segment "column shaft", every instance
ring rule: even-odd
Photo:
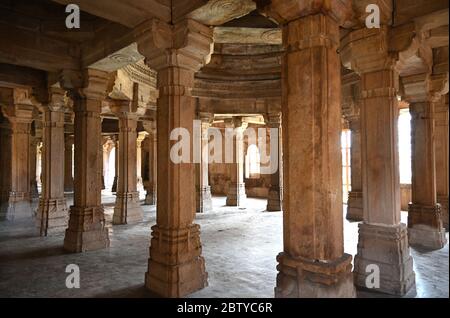
[[[73,136],[67,135],[65,137],[64,158],[64,191],[67,192],[73,192],[73,177],[72,173],[73,159]]]
[[[268,117],[268,122],[267,126],[271,129],[278,129],[278,134],[277,149],[270,149],[270,151],[278,151],[278,168],[276,172],[271,175],[271,184],[268,197],[267,211],[282,211],[282,148],[282,144],[281,142],[282,138],[281,130],[281,121],[280,114],[270,114]]]
[[[202,213],[208,212],[212,210],[212,204],[211,189],[209,185],[209,175],[208,171],[209,165],[209,139],[208,130],[210,126],[210,122],[211,118],[207,116],[204,118],[202,118],[201,129],[201,155],[201,162],[198,168],[199,170],[199,183],[197,191],[197,212]]]
[[[353,221],[363,221],[363,206],[362,183],[361,158],[361,135],[359,117],[350,119],[351,141],[351,192],[349,192],[348,201],[347,212],[346,219]]]

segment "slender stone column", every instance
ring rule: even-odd
[[[9,124],[11,129],[7,144],[10,149],[6,148],[1,152],[9,152],[11,157],[6,161],[9,165],[1,169],[10,169],[9,177],[9,181],[5,189],[7,196],[3,201],[0,210],[0,219],[6,219],[12,221],[30,220],[35,217],[30,204],[30,178],[29,174],[30,136],[31,124],[33,119],[34,107],[30,99],[30,91],[25,89],[1,89],[0,98],[5,99],[3,104],[8,105],[2,107],[3,115],[8,118]]]
[[[65,137],[64,158],[64,191],[67,192],[73,192],[73,178],[72,174],[73,158],[73,144],[74,140],[73,136],[66,134]]]
[[[145,205],[156,205],[157,197],[157,141],[156,122],[154,121],[144,122],[144,128],[149,135],[147,137],[148,145],[148,180],[144,185],[146,188],[146,192]]]
[[[271,175],[271,185],[269,191],[267,207],[267,211],[282,211],[282,194],[283,190],[282,185],[282,150],[281,137],[282,139],[281,130],[281,114],[268,114],[266,122],[268,128],[274,129],[278,129],[278,149],[270,149],[270,151],[278,151],[278,168],[276,172]]]
[[[361,77],[361,145],[363,204],[364,221],[359,226],[359,238],[357,255],[355,256],[354,273],[355,284],[362,288],[366,288],[366,278],[372,272],[369,266],[378,265],[380,272],[380,287],[377,291],[391,294],[404,295],[414,286],[415,278],[413,270],[413,260],[410,254],[407,237],[407,229],[405,224],[400,223],[400,186],[398,152],[398,88],[399,76],[395,69],[397,62],[388,51],[388,28],[384,26],[380,29],[361,29],[352,32],[342,39],[341,52],[342,60],[345,66],[359,73]]]
[[[351,271],[352,256],[344,253],[343,234],[342,174],[340,141],[341,129],[341,113],[340,96],[341,92],[339,48],[339,18],[350,10],[350,2],[332,2],[333,6],[328,6],[329,1],[273,1],[268,10],[283,23],[283,42],[285,53],[282,63],[283,81],[282,110],[284,186],[283,210],[284,251],[278,255],[278,273],[275,293],[275,297],[354,297],[355,293]]]
[[[212,204],[211,189],[209,185],[209,176],[208,172],[209,164],[209,139],[208,130],[210,126],[213,119],[213,115],[208,113],[200,113],[201,127],[201,155],[201,162],[199,166],[199,174],[198,179],[199,183],[197,187],[197,213],[203,213],[208,212],[212,210]]]
[[[436,171],[436,176],[437,198],[438,202],[441,206],[443,226],[448,230],[449,228],[449,215],[448,211],[449,193],[449,137],[449,117],[448,94],[441,98],[440,102],[435,105],[435,121],[436,127],[435,127]]]
[[[30,139],[30,163],[29,161],[30,169],[30,197],[31,199],[35,198],[39,198],[39,194],[38,190],[36,173],[37,161],[37,148],[39,141],[39,139],[35,136],[31,136]]]
[[[136,166],[137,172],[137,188],[139,192],[143,189],[144,189],[142,173],[142,143],[144,140],[146,136],[146,132],[138,132],[136,141],[137,147],[137,159],[136,157],[137,163],[137,168]]]
[[[234,131],[232,138],[233,142],[232,149],[225,149],[225,151],[233,151],[233,163],[228,163],[230,174],[230,181],[227,194],[226,205],[229,206],[240,206],[244,205],[247,197],[244,180],[244,145],[243,141],[244,136],[244,132],[248,124],[242,121],[242,118],[234,117],[225,121],[226,127],[226,131]],[[226,136],[224,140],[228,140]]]
[[[433,86],[433,76],[425,74],[402,77],[403,88],[405,101],[410,102],[410,111],[412,119],[411,123],[412,131],[412,201],[409,205],[408,212],[408,231],[409,243],[411,246],[420,247],[433,250],[442,248],[446,242],[445,232],[442,222],[441,207],[437,202],[436,179],[435,142],[435,108],[436,104],[440,99],[440,95],[436,96],[429,90]],[[446,77],[442,81],[441,86],[445,86]]]
[[[348,199],[347,213],[346,218],[352,221],[363,221],[363,202],[361,160],[361,138],[360,121],[359,117],[351,117],[349,121],[351,133],[351,192],[349,192]]]
[[[70,252],[84,252],[109,247],[109,241],[108,230],[105,226],[104,210],[101,204],[101,183],[99,167],[102,159],[100,155],[101,121],[100,114],[103,100],[106,98],[109,79],[107,73],[91,69],[83,70],[81,84],[77,75],[73,80],[70,76],[79,74],[63,73],[64,81],[72,81],[68,87],[74,101],[75,123],[75,135],[74,139],[75,147],[75,154],[74,161],[75,165],[74,184],[74,205],[70,207],[70,216],[68,228],[65,233],[64,248]]]
[[[171,25],[155,20],[148,21],[140,26],[137,33],[139,50],[146,58],[147,65],[158,72],[157,83],[159,91],[157,119],[158,147],[157,157],[158,173],[157,223],[152,229],[152,235],[148,268],[146,275],[146,287],[155,294],[166,297],[181,297],[203,288],[207,285],[207,275],[205,268],[204,259],[201,255],[200,226],[193,223],[195,212],[195,174],[192,159],[188,162],[175,163],[170,159],[171,148],[176,142],[170,138],[173,129],[181,128],[193,135],[192,129],[196,111],[194,100],[191,94],[194,83],[194,73],[209,61],[212,50],[212,29],[189,19],[178,24]]]
[[[111,192],[116,193],[117,191],[117,185],[119,169],[119,135],[114,135],[112,138],[113,141],[115,145],[114,147],[115,155],[115,160],[114,173],[115,173],[112,186]]]
[[[113,224],[130,224],[142,221],[143,217],[143,213],[139,199],[139,193],[137,190],[137,162],[136,158],[137,154],[137,114],[131,111],[131,101],[125,100],[111,100],[110,105],[111,110],[119,119],[119,169],[116,198],[116,202],[113,217]]]
[[[43,133],[43,150],[42,154],[43,166],[42,191],[37,214],[37,226],[41,236],[46,236],[51,234],[63,232],[67,228],[68,216],[68,211],[64,194],[64,161],[62,157],[64,154],[64,125],[65,91],[59,88],[50,88],[48,94],[48,100],[40,107],[44,114]]]

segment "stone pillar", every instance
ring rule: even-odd
[[[73,178],[72,174],[73,158],[73,144],[74,140],[73,136],[66,134],[65,137],[64,158],[64,191],[67,192],[73,192]]]
[[[64,127],[65,91],[59,88],[50,88],[48,94],[48,100],[40,107],[44,115],[43,127],[42,176],[42,191],[38,209],[36,223],[41,236],[46,236],[51,234],[63,232],[67,228],[68,216],[68,211],[64,194],[64,154]]]
[[[232,140],[233,140],[232,148],[224,151],[233,151],[233,162],[228,163],[230,174],[230,181],[227,194],[226,205],[229,206],[241,206],[245,204],[246,196],[246,192],[244,180],[244,132],[246,129],[248,124],[242,121],[242,118],[234,117],[225,121],[226,127],[225,140],[227,140],[228,131],[233,132]]]
[[[116,200],[113,217],[113,224],[132,224],[143,220],[143,213],[139,199],[139,193],[137,189],[137,134],[136,130],[137,126],[137,115],[131,109],[131,101],[125,100],[111,100],[110,105],[111,110],[119,119],[119,164]]]
[[[80,75],[63,72],[64,81],[69,81],[68,88],[74,102],[75,122],[74,136],[75,152],[74,161],[75,165],[74,182],[74,205],[70,207],[70,216],[68,228],[65,233],[64,248],[70,252],[84,252],[109,247],[109,239],[108,230],[105,225],[104,211],[101,202],[101,181],[99,167],[102,159],[100,155],[101,127],[101,120],[100,116],[102,105],[102,101],[106,98],[109,78],[107,73],[87,68],[80,76],[74,76],[73,81],[71,75]],[[81,76],[81,84],[79,81]]]
[[[111,192],[116,193],[117,191],[117,185],[119,169],[119,135],[115,135],[112,137],[113,143],[114,141],[115,160],[114,173],[115,173],[112,187]]]
[[[359,226],[359,237],[358,248],[354,266],[354,276],[355,284],[362,288],[366,288],[366,279],[370,272],[368,265],[377,265],[380,270],[380,287],[377,291],[391,294],[402,295],[406,294],[415,282],[415,276],[413,270],[413,260],[410,254],[407,237],[407,229],[405,224],[400,223],[400,187],[398,149],[398,90],[399,76],[395,69],[397,63],[388,50],[388,28],[384,26],[380,29],[362,29],[351,32],[342,39],[341,55],[344,66],[358,72],[361,77],[361,146],[363,205],[364,221]]]
[[[10,170],[9,177],[9,181],[5,188],[6,195],[0,207],[0,219],[6,219],[10,221],[32,220],[35,217],[30,204],[30,176],[29,172],[30,148],[30,140],[31,124],[33,120],[34,107],[30,99],[30,91],[25,89],[1,89],[0,96],[4,100],[2,109],[4,116],[8,118],[10,129],[10,139],[6,143],[9,148],[2,149],[2,152],[10,153],[10,158],[7,160],[8,166],[1,168]]]
[[[448,137],[449,132],[448,127],[448,93],[441,98],[440,102],[435,104],[435,122],[436,126],[435,131],[436,167],[436,184],[437,198],[438,202],[441,206],[442,216],[442,220],[444,227],[448,230],[448,190],[449,186],[448,163],[448,148],[449,144]]]
[[[282,147],[281,140],[282,136],[281,131],[281,114],[268,114],[266,122],[268,128],[274,129],[278,129],[278,149],[270,149],[270,151],[278,151],[278,168],[276,172],[271,175],[271,185],[269,191],[267,207],[267,211],[282,211],[282,195],[283,191],[282,184]]]
[[[148,270],[146,274],[146,287],[155,294],[166,297],[182,297],[206,286],[207,282],[204,259],[201,255],[200,226],[192,222],[195,216],[195,172],[192,159],[188,162],[175,163],[170,159],[171,146],[177,143],[169,138],[174,128],[184,128],[193,136],[193,122],[196,110],[194,100],[191,94],[194,83],[194,73],[209,61],[212,50],[212,29],[192,20],[188,19],[176,25],[171,25],[155,20],[148,21],[137,28],[138,46],[140,51],[146,58],[147,65],[157,71],[157,84],[159,91],[157,118],[158,148],[157,156],[158,178],[157,220],[152,232]]]
[[[363,200],[362,187],[361,154],[361,142],[360,117],[353,117],[349,118],[349,122],[351,133],[351,191],[348,196],[347,213],[346,218],[351,221],[363,221]]]
[[[209,176],[208,172],[209,166],[209,138],[208,131],[210,126],[213,119],[213,115],[208,113],[200,113],[201,127],[201,147],[200,152],[201,162],[199,165],[199,171],[197,191],[197,213],[203,213],[208,212],[212,210],[212,204],[211,189],[209,185]]]
[[[136,166],[137,172],[137,190],[140,191],[144,189],[142,174],[142,143],[144,140],[146,136],[146,132],[138,132],[136,141],[137,147],[137,159],[136,157],[137,163],[137,168]]]
[[[443,226],[448,230],[449,228],[449,215],[448,211],[449,193],[449,120],[449,116],[448,93],[435,105],[435,148],[436,152],[435,156],[436,160],[436,178],[437,198],[438,202],[441,206]]]
[[[147,167],[148,171],[147,173],[148,177],[144,185],[146,191],[145,204],[148,205],[156,205],[157,197],[157,140],[156,123],[153,119],[152,121],[144,122],[143,125],[148,134],[147,139],[146,137],[147,142],[148,158],[148,163]]]
[[[38,190],[36,174],[37,160],[37,148],[39,141],[39,139],[35,136],[31,136],[30,139],[30,163],[29,161],[30,169],[30,195],[31,199],[35,198],[39,198],[39,194]]]
[[[340,140],[341,130],[341,113],[340,96],[341,92],[339,48],[339,24],[336,20],[346,11],[350,11],[350,7],[328,6],[329,1],[305,1],[301,3],[292,1],[273,1],[267,10],[283,24],[283,42],[285,53],[282,62],[283,81],[282,112],[284,185],[283,204],[284,213],[283,218],[284,250],[277,257],[279,271],[275,290],[275,297],[354,297],[355,293],[351,271],[352,256],[344,253],[343,232],[342,174]],[[343,5],[350,3],[338,2]]]
[[[408,233],[409,243],[411,246],[420,247],[433,250],[442,248],[446,242],[445,232],[442,221],[441,208],[437,201],[436,180],[435,143],[435,108],[436,104],[440,99],[440,95],[436,96],[429,91],[433,83],[433,75],[420,74],[402,78],[402,85],[406,101],[410,102],[412,147],[412,152],[411,156],[412,162],[412,201],[409,205],[408,212]],[[441,85],[445,85],[446,77]]]

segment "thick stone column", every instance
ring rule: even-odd
[[[119,119],[119,165],[116,200],[113,217],[113,224],[132,224],[143,220],[143,211],[140,205],[139,196],[137,189],[137,134],[136,130],[137,126],[137,115],[131,109],[131,101],[123,100],[111,100],[110,105],[111,110]]]
[[[359,116],[355,118],[349,118],[349,121],[351,133],[351,191],[348,196],[347,211],[346,219],[353,221],[363,221],[363,200],[362,187],[361,154],[361,138],[360,121]]]
[[[282,211],[282,155],[282,150],[281,137],[282,139],[281,130],[281,114],[268,114],[266,120],[266,124],[268,128],[274,129],[278,129],[278,149],[270,149],[270,151],[278,151],[278,168],[276,172],[271,175],[271,185],[269,191],[267,207],[267,211]]]
[[[449,215],[448,211],[449,195],[449,116],[448,93],[445,96],[441,98],[440,102],[435,104],[435,148],[436,152],[435,156],[436,160],[436,177],[437,199],[439,204],[441,205],[442,219],[444,227],[448,230],[449,228]]]
[[[147,65],[158,72],[157,79],[159,92],[157,118],[158,148],[157,156],[158,178],[157,220],[152,232],[149,263],[145,281],[146,287],[155,294],[166,297],[181,297],[203,288],[207,285],[207,276],[204,259],[201,255],[200,226],[192,222],[195,216],[195,174],[192,159],[188,162],[175,163],[170,159],[171,148],[176,142],[170,138],[172,131],[177,128],[181,128],[193,135],[192,129],[196,111],[194,100],[191,93],[194,82],[194,73],[207,63],[212,52],[212,29],[188,19],[179,24],[171,25],[155,20],[148,21],[137,28],[138,46],[140,51],[146,58]]]
[[[66,134],[65,137],[64,158],[64,191],[67,192],[73,192],[74,188],[73,189],[73,184],[74,182],[72,174],[73,158],[73,149],[74,137],[70,135]]]
[[[339,48],[339,24],[336,20],[351,8],[343,6],[345,2],[339,2],[337,6],[328,7],[329,1],[272,1],[272,5],[268,9],[283,23],[283,42],[285,53],[282,63],[283,80],[282,111],[284,185],[283,204],[284,213],[283,217],[284,251],[278,255],[278,273],[275,293],[275,297],[354,297],[355,293],[351,271],[352,256],[344,253],[343,232],[342,174],[340,140],[341,130],[341,113],[340,96],[341,92]]]
[[[117,191],[117,186],[119,170],[119,135],[114,135],[112,138],[112,139],[114,143],[115,158],[114,175],[113,183],[112,185],[111,192],[116,193]]]
[[[148,159],[148,180],[143,184],[146,190],[145,205],[156,205],[157,199],[157,139],[156,122],[154,121],[144,122],[144,128],[148,133],[147,139]]]
[[[359,234],[358,251],[355,257],[354,272],[355,285],[366,289],[366,278],[371,272],[369,265],[378,265],[380,272],[380,288],[375,291],[392,294],[405,295],[415,282],[415,276],[413,270],[413,261],[409,250],[406,225],[400,222],[400,187],[398,149],[398,90],[399,76],[395,69],[397,62],[388,51],[388,28],[384,26],[380,29],[361,29],[352,32],[342,39],[341,52],[342,60],[345,66],[359,73],[361,77],[361,146],[363,205],[364,221],[359,226]]]
[[[75,122],[74,136],[75,150],[74,162],[75,166],[74,181],[74,205],[70,207],[70,216],[68,228],[65,233],[64,248],[70,252],[84,252],[109,247],[109,241],[108,230],[105,226],[104,210],[101,204],[101,172],[99,163],[102,159],[100,155],[101,127],[101,120],[100,116],[102,104],[102,100],[106,98],[109,79],[107,73],[91,69],[83,70],[80,83],[78,75],[73,79],[69,76],[79,74],[63,73],[64,80],[69,82],[68,88],[74,102]]]
[[[247,197],[244,180],[244,132],[246,129],[248,124],[242,121],[243,120],[237,116],[225,121],[226,127],[226,131],[230,130],[234,131],[232,138],[233,138],[233,147],[229,150],[225,149],[225,151],[233,151],[233,163],[228,163],[230,175],[230,180],[227,194],[226,205],[229,206],[240,206],[244,205]]]
[[[1,89],[0,98],[4,100],[2,109],[4,116],[9,120],[10,134],[6,143],[8,148],[2,149],[2,152],[10,153],[10,158],[6,161],[9,166],[3,166],[2,169],[8,169],[8,181],[5,187],[5,197],[0,208],[0,219],[6,219],[10,221],[32,220],[35,217],[30,204],[30,177],[29,172],[30,140],[31,124],[33,120],[34,107],[30,99],[30,91],[25,89]]]
[[[420,247],[433,250],[442,248],[446,242],[445,232],[442,221],[441,208],[437,201],[436,180],[435,141],[435,107],[440,98],[440,95],[436,96],[429,90],[433,85],[433,75],[420,74],[401,78],[406,101],[410,102],[412,137],[412,201],[409,205],[408,212],[408,236],[410,245],[416,247]],[[445,86],[446,76],[441,85]]]
[[[65,91],[59,88],[50,88],[48,94],[48,98],[40,108],[44,115],[43,127],[42,176],[42,191],[37,214],[36,224],[39,230],[40,236],[46,236],[51,234],[63,232],[67,228],[68,216],[68,211],[64,194],[64,125]]]
[[[208,171],[209,167],[209,139],[208,130],[210,126],[213,119],[213,115],[208,113],[200,113],[201,127],[201,155],[201,162],[199,165],[199,174],[198,179],[199,183],[197,186],[197,213],[203,213],[208,212],[212,210],[212,203],[211,188],[209,185],[209,175]]]

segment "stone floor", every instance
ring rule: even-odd
[[[147,266],[150,226],[155,223],[155,206],[144,206],[145,221],[137,225],[111,226],[114,197],[106,192],[103,198],[109,226],[111,242],[111,248],[82,254],[67,254],[62,249],[63,235],[44,238],[36,237],[32,227],[0,222],[0,297],[149,297],[143,285],[144,276]],[[247,209],[225,207],[225,197],[215,197],[213,201],[214,205],[214,212],[198,215],[197,220],[202,229],[203,253],[209,275],[209,286],[190,297],[223,297],[230,298],[253,297],[273,297],[276,274],[276,262],[275,257],[282,249],[282,213],[265,213],[266,200],[248,198]],[[412,250],[416,275],[416,290],[409,293],[406,297],[449,297],[449,253],[447,245],[443,250],[428,253]],[[67,275],[65,269],[68,264],[76,264],[80,266],[81,282],[81,289],[66,289],[65,282]],[[345,249],[347,253],[355,255],[357,242],[357,223],[345,223]],[[364,292],[359,292],[358,297],[386,297],[386,295]]]

